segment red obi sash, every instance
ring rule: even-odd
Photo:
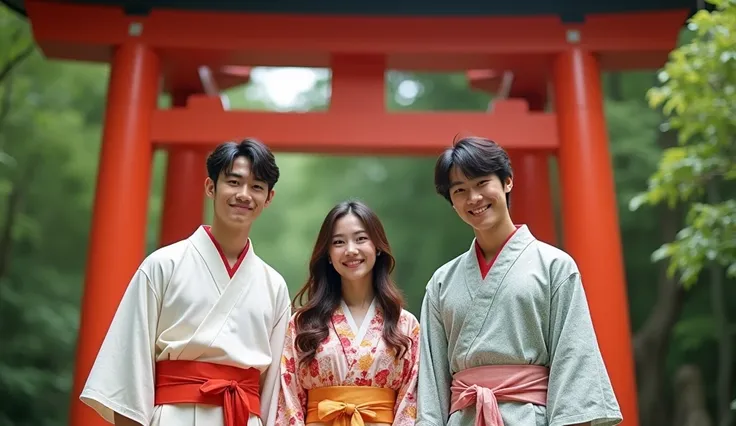
[[[155,405],[161,405],[183,403],[205,404],[223,407],[225,426],[246,426],[250,414],[260,416],[260,405],[259,386],[260,372],[254,368],[245,369],[236,367],[196,361],[163,360],[156,363],[156,376]]]

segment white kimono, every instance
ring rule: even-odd
[[[195,404],[177,404],[154,406],[156,360],[195,360],[246,368],[256,368],[261,372],[260,395],[262,420],[250,414],[248,426],[272,425],[275,418],[279,388],[279,363],[290,315],[290,302],[287,287],[283,277],[256,255],[250,242],[237,271],[231,269],[203,226],[187,239],[159,249],[146,258],[134,275],[123,297],[80,397],[82,401],[94,409],[106,420],[112,423],[115,411],[143,425],[159,426],[224,425],[223,407]]]
[[[449,415],[451,396],[450,388],[453,374],[468,368],[490,365],[508,365],[531,364],[549,367],[549,377],[546,407],[529,403],[498,402],[505,426],[558,426],[588,422],[594,425],[613,425],[621,422],[622,416],[598,347],[579,271],[573,259],[563,251],[535,239],[526,226],[520,226],[500,251],[486,277],[482,279],[474,241],[468,251],[439,268],[428,283],[421,313],[421,358],[418,385],[418,413],[417,426],[473,426],[476,414],[475,404]]]

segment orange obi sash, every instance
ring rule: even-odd
[[[260,373],[257,369],[251,368],[245,369],[236,367],[197,361],[188,361],[164,360],[156,363],[156,376],[155,405],[161,405],[183,403],[205,404],[223,407],[225,426],[241,426],[246,425],[250,414],[260,416],[260,406],[259,385]]]
[[[334,426],[364,426],[365,422],[374,423],[393,423],[396,393],[393,389],[364,386],[333,386],[310,389],[307,395],[307,414],[306,423],[325,423]]]
[[[534,365],[494,365],[471,368],[461,371],[454,375],[451,387],[451,402],[450,413],[466,408],[475,403],[476,411],[475,426],[504,426],[497,401],[530,403],[538,405],[546,405],[549,371],[546,367]]]

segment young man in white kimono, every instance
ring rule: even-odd
[[[247,139],[239,143],[230,142],[219,145],[207,160],[206,195],[213,200],[214,218],[211,226],[201,226],[187,239],[156,250],[144,260],[134,275],[115,315],[81,395],[81,400],[97,411],[104,419],[117,425],[210,426],[257,426],[274,424],[279,388],[279,364],[290,313],[289,291],[282,276],[257,256],[249,236],[253,223],[272,200],[279,172],[273,155],[266,146],[255,140]]]
[[[488,139],[471,137],[460,140],[440,156],[435,166],[435,184],[437,192],[448,200],[460,218],[474,230],[475,238],[467,251],[439,268],[427,285],[421,313],[422,334],[418,386],[418,426],[520,426],[615,425],[622,421],[622,416],[597,344],[579,271],[573,259],[563,251],[535,239],[528,227],[514,225],[508,212],[509,195],[513,185],[511,166],[506,151]]]

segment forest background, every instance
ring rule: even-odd
[[[641,426],[728,426],[734,423],[734,325],[736,257],[735,151],[736,119],[736,16],[734,0],[723,0],[722,11],[698,14],[684,31],[680,46],[664,70],[603,74],[606,115],[615,176],[639,390]],[[66,426],[67,422],[75,344],[109,70],[107,66],[46,60],[34,44],[27,21],[0,5],[0,426]],[[306,265],[321,219],[336,202],[355,197],[368,203],[383,219],[398,263],[394,277],[405,294],[409,309],[418,316],[426,282],[437,267],[468,248],[472,235],[443,199],[435,194],[432,183],[433,158],[383,157],[342,157],[277,154],[282,173],[277,197],[253,231],[259,255],[284,275],[293,295],[305,279]],[[469,87],[463,74],[390,73],[387,86],[390,108],[397,110],[486,110],[491,97]],[[155,157],[147,239],[149,252],[157,248],[166,154],[159,151]],[[256,81],[227,91],[232,109],[278,109]],[[314,87],[300,94],[290,109],[315,110],[327,106],[329,80],[320,78]],[[556,207],[560,206],[553,159],[550,178]],[[162,107],[170,102],[162,96]]]

